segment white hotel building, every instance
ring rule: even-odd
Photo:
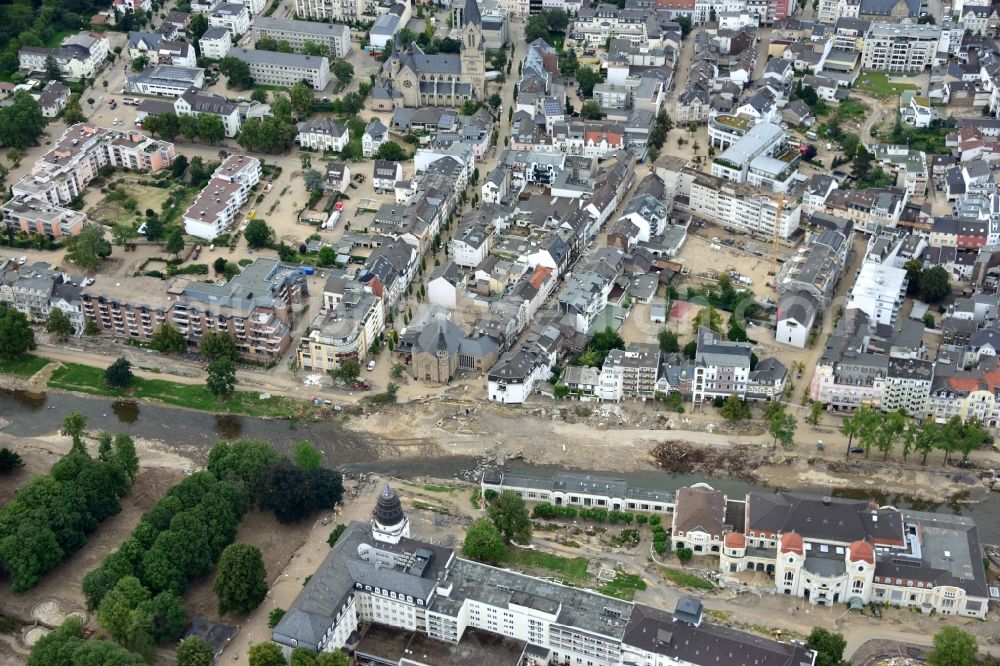
[[[816,654],[798,644],[778,642],[705,622],[699,600],[683,596],[672,613],[462,559],[452,549],[410,538],[409,524],[395,493],[387,486],[378,499],[370,525],[352,521],[272,632],[272,639],[288,654],[299,646],[319,653],[343,650],[355,655],[359,664],[478,664],[497,666],[564,664],[595,666],[653,665],[662,666],[813,666]]]

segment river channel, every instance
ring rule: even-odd
[[[39,394],[0,390],[0,423],[6,423],[0,432],[17,437],[36,437],[50,434],[58,430],[66,414],[75,411],[87,415],[89,428],[129,433],[133,437],[159,440],[171,446],[204,451],[221,439],[249,438],[266,440],[285,450],[305,439],[333,452],[333,463],[351,472],[373,472],[406,478],[421,477],[450,478],[477,466],[477,460],[466,456],[378,460],[374,447],[357,434],[328,421],[293,422],[232,415],[216,415],[161,406],[64,393]],[[970,498],[943,503],[927,501],[907,495],[874,493],[870,490],[834,489],[833,495],[873,500],[898,507],[968,516],[976,520],[983,543],[1000,543],[1000,493],[987,494],[979,485],[970,487]],[[730,495],[741,495],[750,490],[769,491],[766,486],[739,481],[667,474],[651,469],[613,475],[626,478],[630,484],[663,490],[671,490],[704,480]],[[506,468],[520,473],[547,476],[563,468],[511,461]],[[829,493],[829,488],[801,488],[796,490]]]

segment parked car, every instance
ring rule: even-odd
[[[366,368],[368,372],[373,372],[376,366],[376,361],[371,359],[368,363]]]

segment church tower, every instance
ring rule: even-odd
[[[458,7],[454,10],[454,19],[462,21],[453,24],[462,28],[462,44],[461,59],[462,81],[471,85],[475,98],[484,99],[485,95],[485,50],[481,27],[482,21],[477,0],[465,0],[464,8]]]
[[[375,540],[387,543],[398,544],[401,538],[410,538],[409,523],[403,511],[400,500],[388,483],[378,498],[371,521],[372,535]]]

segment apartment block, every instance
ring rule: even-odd
[[[31,46],[22,46],[19,51],[19,69],[30,72],[46,72],[46,60],[53,58],[64,76],[71,79],[94,78],[105,62],[110,50],[108,39],[97,33],[82,32],[63,39],[60,46],[56,48],[50,48]]]
[[[226,57],[232,47],[233,33],[229,28],[223,27],[210,27],[199,40],[200,49],[203,57],[216,60],[220,60]]]
[[[53,236],[78,233],[85,221],[80,220],[76,211],[64,210],[65,206],[83,194],[87,185],[97,177],[101,168],[107,166],[145,172],[157,172],[170,166],[175,156],[174,144],[152,139],[137,131],[108,129],[85,123],[79,123],[68,128],[57,141],[54,147],[35,162],[29,174],[20,179],[11,189],[13,198],[4,214],[8,224],[16,223],[20,228],[49,229]]]
[[[787,135],[777,124],[765,122],[754,126],[741,137],[732,142],[721,155],[714,158],[711,167],[711,175],[720,178],[737,182],[747,182],[754,186],[771,191],[786,191],[795,175],[799,156],[798,151],[787,147]]]
[[[658,344],[644,343],[632,343],[624,350],[613,350],[609,353],[601,370],[600,381],[600,397],[605,400],[618,401],[625,397],[640,398],[644,400],[654,396],[660,364],[660,353]]]
[[[788,238],[800,225],[801,207],[796,201],[788,199],[781,203],[783,197],[743,183],[737,183],[685,168],[685,173],[691,176],[689,207],[692,213],[711,218],[723,225],[772,238],[776,233],[782,238]]]
[[[233,338],[242,357],[253,362],[277,362],[291,345],[292,308],[300,303],[307,294],[305,279],[301,267],[282,264],[277,260],[258,258],[229,282],[220,285],[178,278],[169,282],[149,277],[120,278],[114,281],[100,281],[84,289],[81,295],[85,317],[94,321],[104,334],[148,342],[161,324],[171,325],[185,335],[191,350],[197,349],[206,332],[226,333]]]
[[[259,181],[261,174],[261,165],[258,159],[242,155],[231,155],[217,168],[209,182],[185,213],[183,217],[185,233],[210,241],[229,230],[235,221],[237,213],[248,200],[252,189]]]
[[[697,349],[695,358],[692,391],[692,402],[697,405],[705,401],[737,395],[741,399],[745,397],[750,371],[752,343],[726,341],[715,331],[702,326],[697,335]]]
[[[337,370],[345,359],[352,358],[361,363],[367,358],[369,349],[384,330],[384,302],[364,285],[337,277],[330,277],[324,290],[324,309],[316,316],[306,335],[300,342],[296,352],[297,361],[302,369],[327,372]]]
[[[67,315],[75,333],[80,334],[84,327],[82,303],[79,296],[84,278],[53,269],[49,263],[37,262],[22,266],[15,265],[13,261],[0,262],[0,303],[23,313],[28,320],[37,324],[44,324],[55,309],[60,309]]]
[[[87,222],[87,215],[82,212],[50,204],[46,200],[20,195],[2,205],[3,223],[9,228],[28,235],[39,235],[54,238],[77,235],[82,231]]]
[[[263,37],[269,37],[279,41],[286,41],[296,53],[300,53],[307,41],[319,46],[326,47],[329,51],[329,58],[345,58],[350,51],[350,28],[342,24],[274,18],[259,16],[253,20],[253,32],[255,41]]]
[[[329,60],[325,57],[247,49],[234,47],[230,51],[229,56],[247,63],[254,81],[259,84],[290,87],[301,81],[305,81],[316,90],[324,90],[330,82]]]
[[[210,27],[228,29],[236,36],[242,35],[249,30],[251,23],[250,13],[246,6],[240,3],[224,3],[217,6],[208,19]]]
[[[875,22],[870,27],[865,37],[862,53],[862,69],[887,72],[920,72],[932,65],[939,48],[941,27],[930,24]]]
[[[362,0],[295,0],[295,15],[301,19],[308,19],[316,21],[338,21],[348,23],[361,19],[366,9],[366,3]]]

